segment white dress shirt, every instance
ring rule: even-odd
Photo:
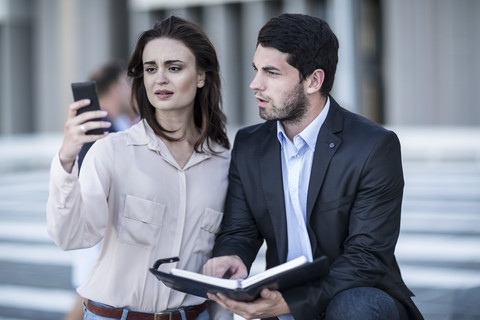
[[[219,154],[194,152],[184,168],[179,166],[164,143],[143,120],[123,132],[113,133],[95,143],[85,158],[78,178],[76,164],[70,175],[63,169],[57,156],[52,160],[47,215],[48,232],[57,244],[64,250],[91,247],[103,239],[102,249],[98,260],[87,280],[78,290],[80,296],[115,307],[125,307],[146,312],[156,312],[177,307],[200,304],[205,299],[172,290],[156,279],[149,271],[156,259],[179,256],[180,262],[162,265],[160,269],[164,271],[174,267],[199,272],[211,254],[215,235],[218,231],[223,214],[224,204],[228,183],[227,178],[230,155],[229,151],[214,143],[210,143]]]
[[[281,146],[282,170],[287,226],[288,247],[287,262],[302,255],[306,257],[309,262],[313,260],[311,245],[306,226],[306,210],[308,190],[315,147],[319,131],[325,120],[329,110],[330,102],[329,97],[324,108],[318,116],[301,132],[295,136],[292,141],[288,138],[280,121],[277,122],[277,135]],[[278,318],[284,320],[294,319],[292,315],[283,315]]]

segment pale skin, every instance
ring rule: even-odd
[[[194,101],[197,88],[203,88],[205,80],[205,72],[197,70],[195,56],[181,41],[165,38],[158,38],[151,41],[145,46],[142,58],[144,65],[144,83],[148,98],[155,109],[155,115],[157,122],[161,124],[163,128],[173,131],[170,135],[179,141],[164,141],[178,164],[182,167],[187,163],[194,151],[194,144],[199,134],[194,122],[193,111]],[[86,131],[97,128],[109,128],[111,124],[105,121],[90,121],[97,118],[102,118],[107,115],[107,111],[92,111],[76,115],[78,109],[89,104],[90,100],[81,100],[71,104],[69,108],[68,117],[65,125],[63,142],[59,152],[60,161],[63,167],[67,172],[71,173],[77,157],[83,144],[96,141],[109,133],[101,135],[86,135],[81,128],[82,124]]]
[[[111,122],[101,121],[90,121],[99,118],[103,118],[107,116],[107,112],[103,110],[86,112],[76,116],[77,110],[90,104],[90,100],[86,99],[72,103],[69,107],[68,115],[64,130],[64,138],[59,153],[59,158],[62,165],[66,172],[71,173],[77,157],[84,143],[93,142],[107,135],[107,132],[102,135],[86,135],[81,128],[82,123],[86,131],[93,129],[103,128],[105,129],[111,126]]]
[[[195,55],[180,41],[166,38],[160,38],[150,41],[145,47],[142,59],[144,63],[144,83],[149,101],[155,107],[156,121],[164,128],[176,132],[169,134],[179,141],[170,141],[164,140],[173,156],[181,167],[187,163],[194,150],[194,144],[199,134],[194,122],[193,109],[197,88],[203,88],[205,81],[205,73],[196,69]]]
[[[249,86],[255,93],[262,117],[272,120],[280,120],[290,141],[302,131],[318,116],[325,106],[326,98],[320,92],[325,76],[324,71],[320,69],[314,70],[301,84],[307,99],[308,108],[302,116],[294,121],[282,121],[281,117],[277,119],[277,115],[282,114],[283,102],[288,101],[295,87],[300,81],[300,76],[298,70],[287,63],[287,55],[273,48],[258,45],[254,56],[253,65],[256,75]],[[260,298],[252,302],[241,302],[233,300],[219,293],[215,294],[208,294],[209,299],[213,300],[226,309],[247,319],[266,318],[291,313],[288,305],[279,291],[263,289]],[[237,255],[216,257],[208,260],[203,269],[205,274],[222,278],[226,276],[232,279],[247,278],[247,267]]]

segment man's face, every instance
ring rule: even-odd
[[[304,89],[304,81],[300,82],[299,71],[295,68],[287,63],[287,54],[281,52],[276,49],[259,45],[257,48],[254,56],[253,65],[256,74],[249,87],[255,91],[255,96],[258,103],[260,116],[266,120],[278,120],[286,122],[295,122],[300,121],[307,111],[308,107],[308,102]]]

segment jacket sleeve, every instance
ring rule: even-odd
[[[244,188],[249,186],[244,185],[237,166],[239,157],[248,157],[245,153],[240,150],[242,148],[238,142],[239,136],[237,135],[232,151],[231,160],[229,171],[229,185],[226,199],[225,212],[222,222],[220,231],[216,238],[212,255],[215,257],[229,255],[238,255],[242,260],[249,270],[263,242],[263,238],[249,209]]]

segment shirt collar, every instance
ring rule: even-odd
[[[328,96],[324,107],[318,116],[303,130],[299,134],[294,137],[294,144],[296,138],[298,136],[308,145],[310,149],[315,150],[316,141],[321,127],[326,119],[329,110],[330,104],[330,100]],[[280,121],[277,121],[277,137],[282,146],[285,142],[288,139],[283,126]]]
[[[164,142],[156,135],[145,119],[143,119],[125,131],[127,132],[127,145],[148,145],[148,148],[152,150],[157,151],[164,154],[169,153],[168,149]],[[229,158],[229,151],[217,143],[210,140],[210,147],[214,153],[210,152],[208,148],[206,140],[203,145],[205,152],[200,154],[195,152],[197,157],[204,158],[208,158],[213,155],[218,156],[225,158]]]
[[[150,149],[158,150],[162,148],[158,145],[159,139],[157,139],[155,134],[148,124],[146,120],[143,119],[134,125],[130,128],[126,130],[127,136],[127,145],[148,145]]]

